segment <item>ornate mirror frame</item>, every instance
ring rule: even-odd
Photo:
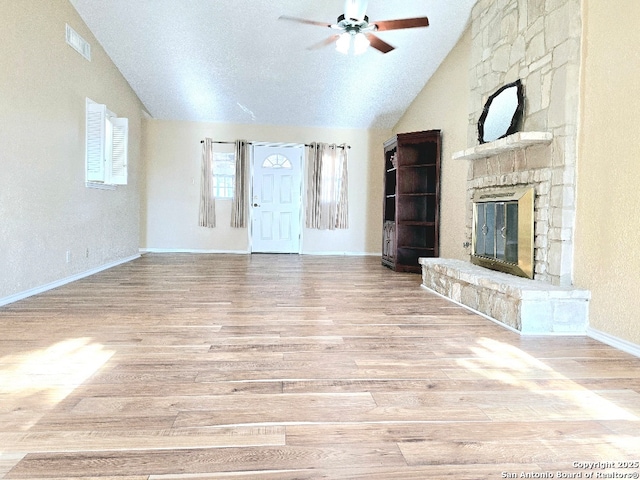
[[[520,127],[523,115],[524,107],[524,94],[522,82],[519,80],[505,85],[499,89],[488,98],[478,122],[478,139],[480,144],[494,141],[512,134],[518,131]],[[498,132],[488,137],[487,130],[493,130],[497,128]]]

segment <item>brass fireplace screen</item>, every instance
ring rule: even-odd
[[[514,187],[498,189],[485,189],[476,191],[473,198],[473,236],[472,240],[473,250],[471,257],[472,263],[492,269],[528,278],[533,278],[534,236],[534,189],[530,187]]]

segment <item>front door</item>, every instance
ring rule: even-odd
[[[289,147],[261,146],[255,145],[253,149],[253,162],[251,215],[252,221],[251,238],[252,246],[251,250],[255,253],[299,253],[300,244],[301,192],[301,175],[303,146]]]

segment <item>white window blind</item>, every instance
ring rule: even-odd
[[[104,179],[104,168],[105,164],[104,160],[106,119],[106,106],[95,103],[87,103],[86,108],[86,178],[87,182],[102,182]]]
[[[109,111],[104,104],[99,104],[87,98],[86,107],[86,178],[87,186],[104,185],[127,185],[128,132],[128,118],[118,118],[114,113]]]
[[[117,185],[127,185],[127,163],[128,141],[128,119],[124,118],[112,118],[109,123],[112,125],[112,139],[111,158],[109,174],[109,183]]]

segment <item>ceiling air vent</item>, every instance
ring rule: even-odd
[[[83,38],[72,28],[66,23],[66,42],[88,60],[91,61],[91,45]]]

